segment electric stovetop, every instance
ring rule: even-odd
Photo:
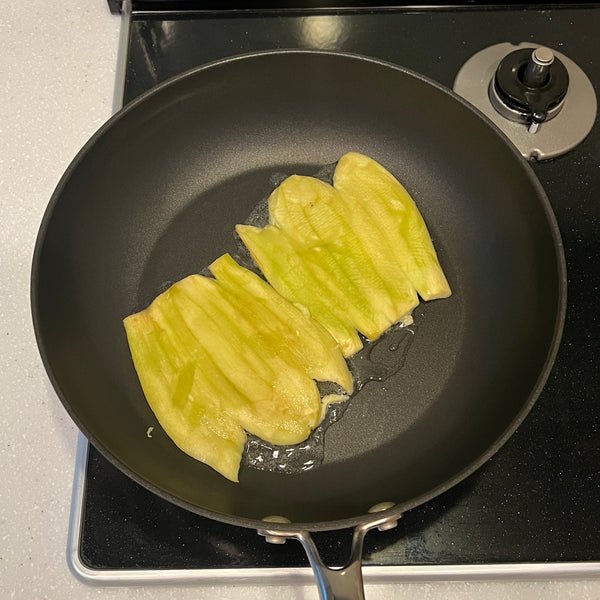
[[[417,578],[522,575],[600,574],[600,370],[596,363],[600,350],[599,319],[600,265],[600,130],[597,119],[589,135],[578,146],[561,156],[532,165],[547,193],[558,221],[564,243],[568,273],[568,310],[562,343],[551,376],[530,415],[499,453],[473,475],[443,495],[405,514],[396,529],[367,535],[364,552],[364,576],[367,581],[407,577]],[[347,51],[387,60],[418,72],[451,88],[462,65],[482,49],[504,42],[541,44],[567,56],[584,71],[598,94],[600,90],[600,5],[490,7],[471,2],[467,7],[370,7],[300,8],[213,9],[208,3],[150,2],[111,2],[111,8],[123,12],[121,62],[116,95],[125,103],[161,81],[203,63],[240,53],[275,48],[312,48]],[[145,490],[116,469],[82,438],[79,450],[70,532],[69,559],[76,574],[90,582],[103,583],[153,580],[289,581],[313,578],[301,545],[291,541],[281,546],[268,545],[256,532],[218,523],[180,509]],[[316,533],[316,543],[329,565],[346,563],[350,532]]]

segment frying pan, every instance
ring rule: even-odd
[[[86,436],[110,461],[139,483],[176,504],[207,517],[261,531],[271,542],[294,536],[303,543],[317,574],[323,597],[362,597],[360,566],[361,539],[371,527],[390,528],[402,513],[440,494],[472,473],[499,449],[531,409],[551,369],[562,331],[566,296],[566,272],[559,231],[546,196],[527,163],[494,126],[450,91],[419,75],[384,62],[348,54],[307,51],[274,51],[241,56],[202,66],[158,86],[121,110],[92,137],[63,175],[44,216],[35,249],[32,273],[32,312],[39,349],[50,378],[67,411]],[[179,451],[159,427],[144,398],[128,351],[122,318],[141,309],[177,279],[201,270],[222,253],[239,251],[233,230],[286,174],[314,174],[352,149],[377,159],[404,183],[423,213],[453,291],[452,298],[419,305],[401,367],[385,381],[368,383],[352,398],[343,417],[326,431],[323,461],[317,468],[292,475],[243,467],[237,485]],[[345,570],[331,571],[321,563],[308,531],[355,527],[351,560]]]

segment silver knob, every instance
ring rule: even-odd
[[[539,87],[545,83],[547,78],[550,67],[554,61],[554,53],[548,48],[540,47],[533,50],[531,57],[525,69],[523,76],[523,83],[530,87]]]

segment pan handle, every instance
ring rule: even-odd
[[[286,531],[274,529],[266,529],[257,531],[269,542],[280,544],[289,539],[296,539],[302,544],[317,580],[321,600],[365,600],[362,573],[362,558],[363,544],[366,533],[372,529],[377,528],[382,531],[395,528],[401,515],[393,514],[382,516],[366,523],[359,525],[354,528],[349,560],[343,568],[331,568],[324,564],[309,532],[304,530],[294,530]],[[372,508],[370,512],[377,512],[388,509],[391,503],[384,503]],[[275,517],[268,519],[281,522],[285,519]]]

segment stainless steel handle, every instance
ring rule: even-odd
[[[266,538],[270,543],[282,543],[287,539],[296,539],[302,544],[317,580],[321,600],[365,600],[362,573],[362,554],[364,538],[367,532],[375,528],[386,530],[395,527],[401,515],[392,513],[378,518],[354,528],[349,560],[343,568],[331,568],[324,564],[309,532],[304,530],[287,530],[269,529],[259,530],[258,533]],[[386,505],[382,508],[373,507],[375,511],[388,509]]]
[[[368,529],[363,526],[354,528],[349,561],[343,568],[334,569],[325,565],[322,560],[310,534],[306,531],[296,538],[301,542],[317,579],[321,600],[365,600],[362,573],[362,556],[363,542]]]

